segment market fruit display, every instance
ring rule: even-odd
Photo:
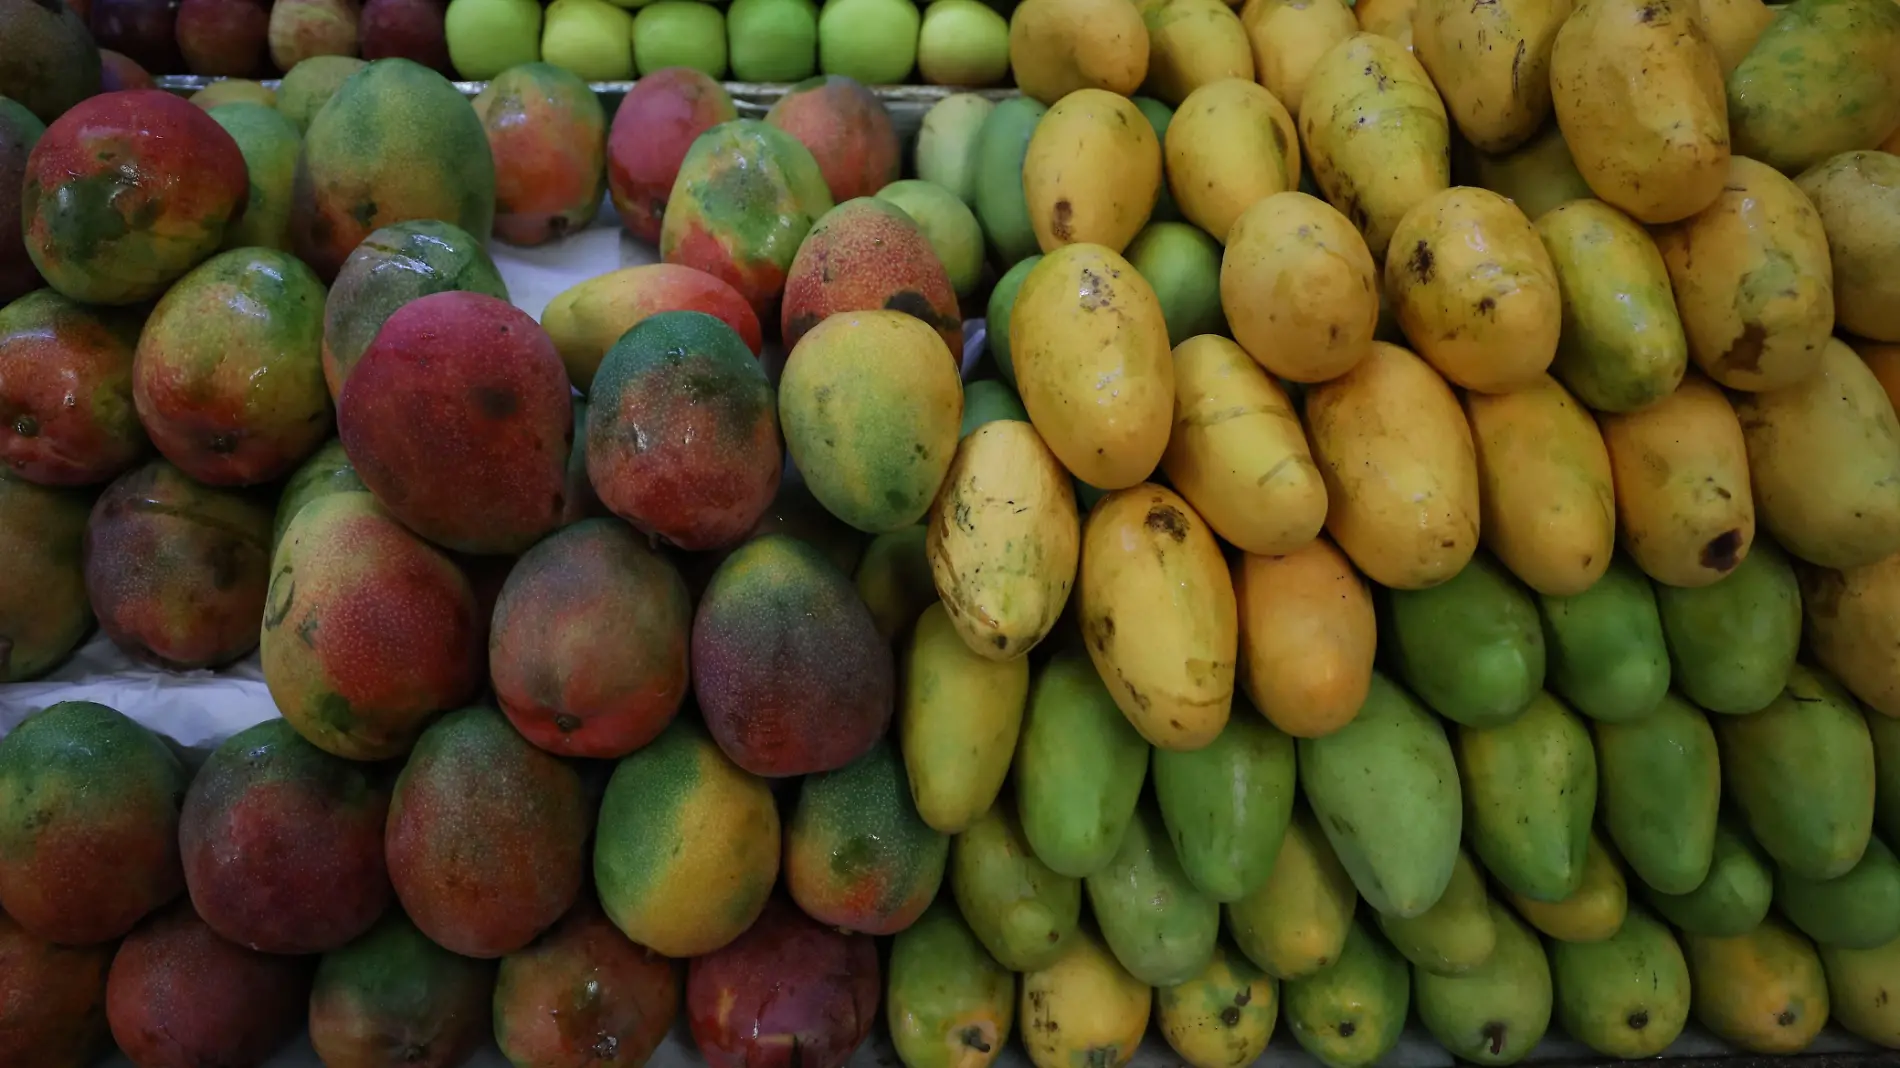
[[[708,4],[490,0],[277,3],[250,46],[128,0],[93,0],[97,42],[160,66],[171,49],[246,75],[298,58],[270,103],[124,89],[0,109],[0,169],[25,225],[1,238],[0,450],[0,1061],[79,1068],[114,1046],[138,1068],[263,1068],[302,1027],[328,1067],[462,1066],[491,1040],[514,1066],[641,1065],[687,1037],[714,1068],[843,1068],[870,1041],[908,1068],[1125,1068],[1145,1045],[1197,1068],[1244,1068],[1276,1042],[1335,1068],[1387,1063],[1406,1033],[1467,1062],[1507,1066],[1567,1039],[1602,1057],[1653,1057],[1696,1035],[1757,1055],[1900,1041],[1890,995],[1900,963],[1900,355],[1886,300],[1899,259],[1900,20],[1886,0],[1441,4],[1036,0],[977,13],[892,0]],[[139,694],[255,673],[277,714],[210,737]],[[882,84],[912,67],[1016,82],[1020,95],[943,93],[913,148]],[[518,269],[553,264],[618,221],[620,267],[552,295]],[[797,80],[768,112],[716,79],[740,60]],[[93,690],[106,645],[137,663],[143,690]],[[663,65],[620,101],[584,83]],[[0,0],[0,29],[65,32]],[[441,69],[487,77],[472,101]],[[111,57],[109,86],[143,84]]]

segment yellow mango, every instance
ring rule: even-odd
[[[1137,1052],[1148,1025],[1152,1004],[1152,989],[1132,977],[1105,948],[1096,932],[1084,925],[1069,940],[1061,956],[1045,968],[1026,973],[1022,978],[1019,1017],[1023,1043],[1034,1068],[1124,1068]]]
[[[1828,985],[1830,1008],[1834,1019],[1846,1030],[1866,1040],[1891,1049],[1900,1050],[1900,996],[1895,993],[1896,976],[1900,976],[1900,937],[1882,946],[1867,951],[1823,946],[1819,950]]]
[[[1829,1014],[1828,990],[1821,961],[1812,943],[1772,913],[1751,932],[1729,938],[1684,934],[1684,947],[1689,964],[1694,1018],[1717,1036],[1748,1051],[1764,1054],[1794,1054],[1807,1048],[1825,1025]]]
[[[1174,385],[1172,356],[1160,303],[1150,285],[1113,249],[1095,245],[1067,245],[1042,258],[1023,281],[1010,315],[1010,349],[1020,396],[1037,431],[1070,473],[1091,486],[1110,491],[1138,484],[1154,471],[1165,449],[1172,425]]]
[[[1324,536],[1280,557],[1242,554],[1231,568],[1238,609],[1240,648],[1238,677],[1243,690],[1267,719],[1291,736],[1309,738],[1324,736],[1351,722],[1366,698],[1373,670],[1377,639],[1376,617],[1370,593],[1346,556]]]
[[[1728,77],[1747,55],[1774,17],[1774,10],[1761,0],[1699,0],[1698,15],[1703,30],[1716,52],[1724,80]]]
[[[1555,114],[1578,169],[1598,198],[1649,224],[1673,222],[1697,213],[1714,201],[1728,178],[1729,130],[1723,73],[1719,56],[1702,28],[1697,0],[1580,0],[1557,36],[1551,53],[1550,82]]]
[[[1400,43],[1410,52],[1415,51],[1414,18],[1418,0],[1359,0],[1351,8],[1360,30],[1386,36]]]
[[[1900,344],[1886,344],[1858,341],[1852,346],[1877,377],[1895,410],[1900,412]]]
[[[1329,502],[1327,530],[1362,572],[1382,586],[1417,590],[1444,582],[1463,568],[1477,548],[1480,517],[1478,478],[1470,428],[1449,387],[1425,362],[1407,350],[1381,342],[1349,373],[1308,390],[1305,413],[1315,457],[1326,483]]]
[[[1445,106],[1467,140],[1479,150],[1494,153],[1508,151],[1532,136],[1551,114],[1550,60],[1555,38],[1571,10],[1571,0],[1494,0],[1490,3],[1471,3],[1466,0],[1418,0],[1413,29],[1415,55],[1443,94]]]
[[[1656,241],[1669,273],[1692,359],[1709,376],[1730,389],[1761,391],[1790,385],[1812,374],[1835,324],[1832,267],[1826,235],[1816,208],[1790,179],[1763,163],[1737,156],[1730,161],[1727,184],[1703,211],[1656,232]]]
[[[1361,30],[1353,9],[1340,0],[1246,0],[1239,17],[1251,46],[1255,76],[1297,119],[1312,69],[1322,55],[1333,46]]]
[[[1150,61],[1142,92],[1175,107],[1197,88],[1224,79],[1254,80],[1254,59],[1248,37],[1239,17],[1223,0],[1144,0],[1139,7],[1150,38]]]
[[[1797,569],[1806,624],[1804,632],[1815,659],[1863,702],[1884,715],[1900,718],[1900,553],[1870,564],[1842,570],[1811,567]]]
[[[1595,832],[1588,838],[1582,882],[1576,890],[1559,902],[1541,902],[1506,890],[1505,895],[1519,914],[1534,927],[1551,938],[1570,943],[1590,943],[1608,940],[1622,928],[1628,909],[1628,892],[1626,879],[1618,864]]]
[[[1755,512],[1742,429],[1724,392],[1702,375],[1690,371],[1673,394],[1637,412],[1600,415],[1599,424],[1610,458],[1621,543],[1640,568],[1655,581],[1677,586],[1704,587],[1726,576],[1745,558],[1754,539]]]
[[[1150,59],[1150,38],[1139,11],[1129,0],[1023,0],[1010,15],[1009,64],[1022,93],[1049,106],[1077,89],[1096,88],[1126,96],[1134,93],[1145,79]]]
[[[1029,689],[1028,662],[1023,658],[999,662],[974,653],[957,632],[940,602],[926,608],[910,635],[904,654],[897,732],[913,799],[923,821],[944,834],[959,834],[993,805],[1006,777],[1019,738]]]
[[[1156,1009],[1163,1038],[1191,1068],[1246,1068],[1265,1052],[1279,1014],[1277,982],[1224,943],[1218,943],[1212,960],[1199,976],[1179,985],[1156,989]]]
[[[1289,191],[1261,199],[1240,215],[1227,235],[1220,276],[1222,307],[1235,339],[1259,364],[1278,377],[1304,383],[1322,382],[1347,372],[1369,353],[1379,317],[1378,270],[1362,235],[1345,216],[1323,201],[1302,192]]]
[[[973,651],[992,660],[1010,660],[1023,656],[1050,632],[1068,600],[1079,555],[1080,529],[1071,479],[1030,423],[997,419],[976,429],[960,442],[929,517],[926,551],[942,602],[959,634]]]
[[[1072,244],[1099,244],[1120,253],[1146,224],[1162,181],[1162,153],[1153,128],[1129,99],[1101,89],[1081,89],[1058,100],[1034,127],[1023,164],[1023,186],[1032,226],[1044,253]]]
[[[1190,751],[1210,743],[1226,724],[1230,710],[1237,652],[1237,609],[1227,569],[1214,536],[1188,503],[1167,488],[1145,484],[1104,496],[1091,511],[1084,531],[1081,568],[1081,626],[1093,663],[1125,716],[1152,745]]]
[[[1288,552],[1312,541],[1322,528],[1327,510],[1326,489],[1312,458],[1301,423],[1284,390],[1234,342],[1216,335],[1202,335],[1186,340],[1175,349],[1175,422],[1161,465],[1173,486],[1223,539],[1248,553],[1273,554]]]
[[[1338,961],[1358,902],[1357,891],[1308,807],[1297,802],[1270,877],[1258,890],[1224,906],[1227,930],[1245,956],[1272,976],[1285,981],[1315,974]]]
[[[1405,46],[1385,36],[1361,32],[1332,47],[1318,60],[1308,78],[1297,118],[1308,165],[1321,192],[1361,230],[1375,259],[1383,261],[1395,227],[1410,209],[1449,185],[1449,124],[1443,104],[1427,73]]]
[[[1546,375],[1527,388],[1510,394],[1466,394],[1465,409],[1474,440],[1479,474],[1482,542],[1526,585],[1546,596],[1572,596],[1587,590],[1607,570],[1615,544],[1615,507],[1608,453],[1594,419],[1552,377]]]
[[[1175,113],[1166,134],[1166,173],[1172,197],[1188,220],[1224,243],[1239,215],[1264,198],[1298,187],[1300,169],[1299,143],[1291,114],[1271,92],[1250,80],[1226,79],[1204,85],[1190,94]]]
[[[1836,323],[1843,331],[1875,341],[1900,342],[1900,272],[1895,271],[1895,249],[1900,247],[1900,158],[1886,152],[1858,151],[1839,154],[1800,175],[1796,184],[1819,212],[1832,262]]]

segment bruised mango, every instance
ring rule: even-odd
[[[1550,376],[1544,375],[1529,387],[1499,396],[1468,392],[1463,401],[1474,443],[1480,482],[1481,540],[1516,576],[1541,596],[1569,596],[1583,593],[1600,579],[1610,565],[1615,545],[1615,509],[1610,461],[1600,433],[1588,412]]]
[[[1801,599],[1794,571],[1780,549],[1767,539],[1758,538],[1747,557],[1730,573],[1711,585],[1696,587],[1657,586],[1656,598],[1670,651],[1675,685],[1692,701],[1711,712],[1735,715],[1752,713],[1765,707],[1781,693],[1796,659],[1801,637]]]
[[[1092,937],[1078,934],[1082,889],[1081,880],[1059,875],[1038,859],[1024,836],[1011,800],[1004,796],[953,840],[950,865],[952,891],[959,910],[990,955],[1010,971],[1032,972],[1055,964],[1075,939]]]
[[[0,682],[26,681],[55,668],[80,644],[92,628],[93,614],[85,584],[83,542],[90,511],[84,493],[44,487],[0,473],[0,554],[15,563],[0,574]]]
[[[903,761],[890,743],[881,741],[865,755],[841,769],[808,776],[801,784],[797,805],[785,836],[785,883],[793,899],[805,913],[830,926],[873,935],[893,934],[910,926],[937,896],[948,858],[949,838],[923,822],[912,801]]]
[[[1696,1020],[1724,1040],[1756,1054],[1792,1054],[1808,1047],[1828,1020],[1828,992],[1820,958],[1809,941],[1772,915],[1751,932],[1733,937],[1685,936]]]
[[[1547,936],[1564,942],[1599,942],[1614,936],[1623,925],[1629,906],[1628,883],[1618,863],[1600,837],[1594,831],[1589,837],[1581,881],[1576,890],[1561,900],[1552,902],[1539,901],[1507,890],[1505,896],[1520,916]]]
[[[605,156],[606,118],[598,98],[580,76],[551,63],[529,63],[509,68],[488,82],[472,103],[484,129],[495,166],[495,236],[511,244],[533,247],[587,228],[597,213],[606,187]]]
[[[1495,949],[1483,963],[1453,975],[1435,973],[1416,962],[1413,969],[1413,994],[1420,1020],[1435,1039],[1458,1058],[1482,1065],[1509,1065],[1524,1059],[1541,1040],[1548,1027],[1553,1007],[1553,988],[1547,957],[1536,935],[1507,908],[1494,902],[1486,905],[1495,933]]]
[[[1721,771],[1714,732],[1702,710],[1671,694],[1648,717],[1629,723],[1597,723],[1594,732],[1600,779],[1598,793],[1602,822],[1618,850],[1643,882],[1663,894],[1690,894],[1707,879],[1714,852],[1721,793]]]
[[[888,961],[889,979],[885,997],[885,1015],[896,1051],[907,1068],[986,1068],[1000,1056],[1011,1034],[1016,1002],[1016,977],[988,954],[950,900],[942,898],[893,940]]]
[[[1369,590],[1343,553],[1323,535],[1284,556],[1241,555],[1231,568],[1239,621],[1239,684],[1258,710],[1277,727],[1295,737],[1319,737],[1350,722],[1363,703],[1371,680],[1377,641],[1376,617]]]
[[[1297,802],[1268,877],[1259,887],[1224,908],[1227,933],[1248,959],[1278,979],[1293,979],[1319,972],[1337,960],[1359,899],[1350,877],[1341,865],[1308,807]]]
[[[898,713],[898,734],[915,804],[924,822],[943,833],[959,834],[994,803],[1008,773],[1021,731],[1030,683],[1029,662],[1024,658],[998,662],[971,650],[941,605],[934,602],[917,620],[908,637]]]
[[[1024,836],[1040,861],[1059,874],[1080,878],[1096,874],[1114,859],[1136,809],[1148,773],[1149,747],[1120,710],[1093,665],[1073,650],[1057,653],[1035,678],[1011,769]]]

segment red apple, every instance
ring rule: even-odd
[[[359,32],[360,52],[363,59],[405,58],[432,68],[451,78],[455,77],[445,41],[445,3],[441,0],[369,0],[362,9]]]

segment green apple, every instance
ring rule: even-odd
[[[732,74],[738,81],[760,83],[785,83],[801,81],[813,75],[817,68],[818,9],[813,0],[734,0],[726,14]]]
[[[913,0],[826,0],[818,24],[820,69],[827,75],[845,75],[867,85],[901,84],[906,81],[915,63],[921,17]]]
[[[717,7],[694,0],[659,0],[639,10],[634,20],[633,39],[636,64],[642,75],[668,67],[686,67],[698,70],[715,79],[723,79],[727,72],[727,41],[724,15]]]
[[[972,93],[958,93],[947,96],[932,107],[923,118],[915,147],[915,167],[919,177],[947,188],[967,204],[974,204],[975,178],[975,149],[982,125],[995,106],[990,100]]]
[[[567,69],[587,81],[623,81],[633,78],[633,14],[604,0],[555,0],[546,10],[541,44],[542,60]]]
[[[987,86],[1001,82],[1009,73],[1009,25],[1003,17],[980,0],[932,0],[924,14],[917,49],[917,63],[925,82],[938,85]]]
[[[877,193],[876,197],[897,205],[917,223],[946,269],[956,293],[961,297],[974,291],[981,278],[984,248],[982,230],[974,214],[961,198],[944,187],[925,180],[905,180],[889,184]]]
[[[446,13],[444,32],[452,64],[461,77],[470,80],[487,80],[514,66],[538,61],[542,10],[536,0],[451,0]]]

